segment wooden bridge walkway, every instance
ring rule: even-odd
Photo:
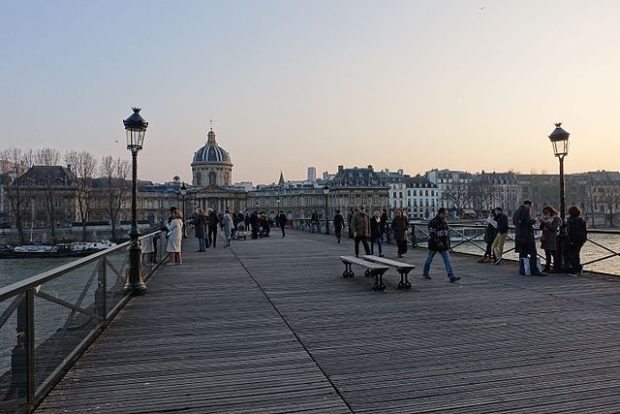
[[[348,239],[338,246],[332,237],[291,231],[288,236],[235,242],[231,248],[210,249],[204,253],[194,253],[195,239],[186,240],[183,266],[163,267],[150,281],[147,296],[133,299],[44,401],[36,413],[143,413],[166,412],[211,413],[280,413],[285,412],[366,413],[599,413],[620,412],[620,281],[555,275],[527,278],[516,275],[516,264],[477,264],[472,257],[453,256],[453,265],[462,282],[449,284],[438,256],[433,266],[433,281],[419,278],[425,249],[414,249],[403,259],[418,265],[411,278],[414,288],[408,292],[395,289],[399,277],[393,270],[386,273],[386,292],[371,292],[371,281],[358,272],[354,279],[343,279],[339,255],[352,253],[352,244]],[[395,247],[388,245],[386,257],[395,257]]]

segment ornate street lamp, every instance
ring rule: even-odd
[[[328,205],[328,196],[330,188],[327,184],[323,187],[323,192],[325,196],[325,234],[329,234],[329,224]]]
[[[564,158],[568,155],[569,143],[569,133],[562,128],[561,129],[561,122],[555,124],[555,128],[549,136],[549,138],[553,146],[554,154],[559,160],[560,188],[560,215],[562,222],[560,229],[560,234],[558,239],[559,245],[559,253],[560,262],[557,268],[563,271],[566,270],[565,250],[566,246],[567,232],[565,218],[566,211],[565,202],[565,189],[564,166]]]
[[[181,210],[183,217],[183,238],[187,238],[187,236],[185,227],[186,213],[186,209],[185,198],[188,193],[187,187],[186,186],[184,182],[183,181],[179,189],[178,194],[181,199]]]
[[[146,289],[146,285],[143,281],[141,267],[141,248],[139,240],[139,234],[137,222],[137,157],[138,151],[142,149],[145,135],[148,124],[139,113],[141,109],[134,107],[133,114],[123,121],[126,132],[127,148],[132,153],[132,218],[130,235],[129,262],[129,277],[124,289],[135,295],[145,294]]]

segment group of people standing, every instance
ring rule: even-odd
[[[368,215],[364,206],[360,206],[356,208],[351,208],[347,218],[349,233],[349,237],[354,239],[355,253],[357,258],[359,255],[359,245],[362,243],[365,253],[375,255],[375,246],[378,257],[384,257],[383,251],[384,236],[387,232],[388,221],[386,211],[381,212],[375,209],[372,216]],[[344,217],[338,209],[333,221],[337,242],[341,243],[342,231],[345,226],[345,221]],[[402,232],[402,228],[395,232],[395,238],[400,239],[405,238],[406,244],[406,234]],[[401,245],[399,242],[399,257],[402,257]],[[406,219],[401,219],[398,223],[406,222]],[[404,225],[408,229],[408,223]],[[393,220],[392,226],[395,224]],[[367,242],[370,241],[370,246]]]
[[[533,216],[532,201],[526,200],[517,210],[512,218],[515,226],[515,249],[519,254],[521,274],[526,274],[524,259],[528,260],[531,275],[543,276],[546,271],[560,272],[567,271],[573,274],[580,275],[582,271],[580,260],[580,251],[587,238],[587,228],[585,220],[581,216],[581,210],[576,206],[572,206],[568,209],[569,217],[564,224],[556,211],[552,206],[545,206],[542,211],[542,217],[538,220]],[[546,260],[544,269],[538,269],[538,257],[534,230],[537,225],[542,232],[540,240],[542,248],[545,252]],[[566,233],[565,246],[560,246],[558,235],[560,228],[566,225]],[[561,263],[561,249],[563,249],[565,259],[565,263]]]
[[[551,206],[545,206],[542,210],[542,216],[538,220],[533,214],[531,201],[526,199],[513,215],[513,223],[515,227],[515,250],[519,255],[520,266],[519,271],[521,275],[544,276],[546,272],[560,272],[567,271],[573,274],[580,275],[582,271],[580,260],[580,251],[587,238],[587,229],[586,222],[581,215],[581,210],[576,206],[571,206],[568,210],[569,216],[564,224],[556,209]],[[508,231],[508,219],[501,208],[495,208],[487,220],[488,223],[484,238],[486,245],[485,255],[478,262],[485,262],[492,261],[498,265],[502,259],[503,247]],[[545,253],[545,263],[542,270],[539,265],[535,233],[536,228],[542,232],[540,239],[541,247]],[[561,246],[559,237],[560,231],[565,224],[566,234],[565,246]],[[561,263],[562,250],[564,253],[565,263]]]
[[[223,214],[219,214],[215,209],[210,209],[205,212],[200,208],[197,208],[194,213],[193,221],[195,236],[198,242],[198,252],[205,252],[208,247],[217,248],[217,242],[218,226],[223,233],[224,239],[226,243],[224,247],[229,247],[231,242],[234,228],[234,224],[232,216],[227,208]]]
[[[366,254],[374,255],[376,245],[376,252],[379,257],[384,257],[383,250],[384,238],[388,231],[388,221],[386,209],[382,212],[376,209],[370,217],[366,212],[365,206],[360,206],[351,210],[348,217],[350,238],[354,238],[355,253],[356,257],[359,256],[359,246],[361,242]],[[409,223],[402,209],[397,209],[390,226],[397,245],[397,253],[399,258],[403,257],[407,250],[407,244],[409,228]],[[343,216],[338,209],[333,220],[337,242],[341,242],[342,231],[345,225],[345,221]]]

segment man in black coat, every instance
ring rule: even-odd
[[[532,276],[546,276],[538,269],[537,260],[537,251],[535,241],[534,226],[536,222],[535,218],[531,217],[532,201],[526,200],[515,212],[513,216],[513,223],[515,226],[515,249],[518,253],[520,262],[519,273],[522,275],[526,275],[525,269],[522,265],[522,259],[529,258],[530,271]]]
[[[281,230],[282,234],[282,238],[286,237],[285,236],[285,227],[287,223],[288,220],[286,216],[282,210],[280,210],[279,213],[276,218],[276,222]]]
[[[342,242],[341,241],[341,232],[345,225],[344,220],[344,218],[339,209],[337,211],[336,209],[336,214],[334,217],[333,221],[335,233],[337,240],[338,243]]]
[[[430,272],[430,267],[433,259],[438,252],[442,257],[447,274],[450,282],[453,283],[461,279],[460,277],[454,275],[449,256],[450,240],[449,228],[446,220],[449,214],[445,208],[439,208],[437,215],[428,223],[428,233],[429,237],[428,246],[429,251],[424,264],[423,273],[423,277],[426,279],[431,279]]]

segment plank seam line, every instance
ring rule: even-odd
[[[242,260],[241,260],[232,247],[230,250],[257,287],[287,327],[297,341],[323,375],[335,392],[351,413],[356,413],[341,393],[337,386],[333,382],[308,349],[292,327],[276,306],[260,284],[251,273]]]

